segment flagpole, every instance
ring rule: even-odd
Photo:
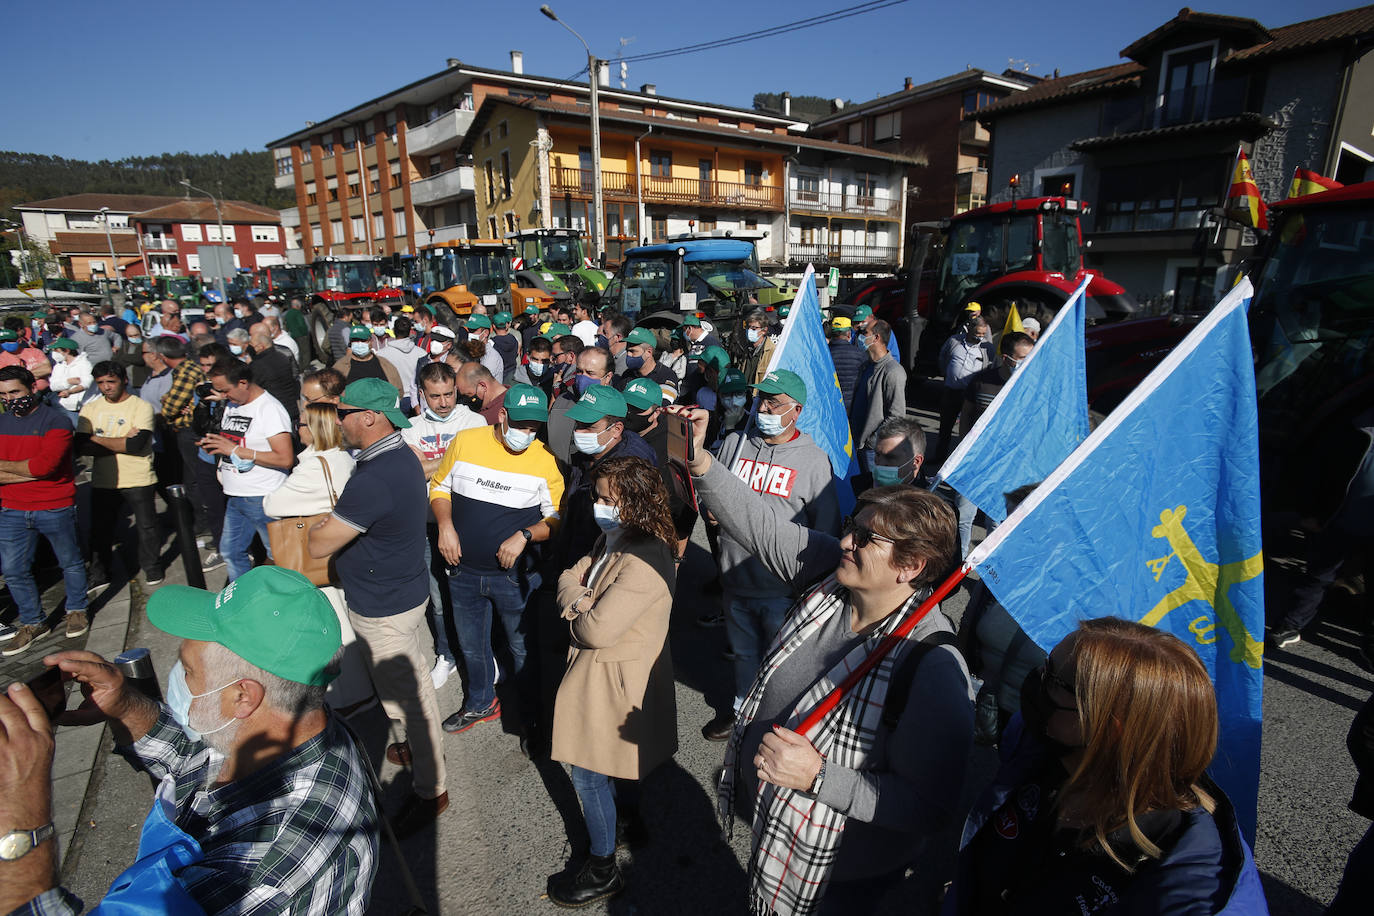
[[[962,564],[890,634],[879,644],[877,648],[813,709],[798,727],[797,733],[805,736],[832,710],[836,707],[846,694],[901,641],[906,638],[920,621],[964,579],[972,567]]]

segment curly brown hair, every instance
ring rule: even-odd
[[[629,534],[660,539],[675,554],[677,547],[677,536],[668,505],[668,494],[659,471],[644,460],[636,457],[608,458],[596,466],[595,479],[607,479],[618,503],[621,525]]]

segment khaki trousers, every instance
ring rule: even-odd
[[[411,610],[385,617],[366,617],[349,608],[348,616],[367,662],[376,691],[388,716],[402,725],[411,749],[415,795],[429,800],[446,792],[446,772],[442,746],[441,718],[438,711],[437,700],[419,636],[421,631],[428,637],[425,614],[428,603],[428,598]]]

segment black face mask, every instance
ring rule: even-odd
[[[30,413],[38,406],[39,400],[37,396],[33,394],[23,396],[9,399],[4,401],[6,411],[18,417],[23,417]]]
[[[1066,744],[1049,736],[1046,731],[1049,717],[1058,709],[1049,696],[1046,683],[1042,676],[1040,668],[1036,668],[1027,675],[1020,692],[1021,710],[1025,729],[1031,734],[1037,736],[1046,747],[1056,756],[1063,757],[1076,750],[1078,746]]]
[[[624,424],[627,429],[637,434],[642,433],[648,426],[650,422],[650,418],[644,414],[636,412],[628,412],[624,420]]]

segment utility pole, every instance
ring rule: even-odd
[[[602,261],[605,248],[603,186],[602,177],[599,105],[599,74],[601,61],[594,55],[581,35],[560,19],[548,5],[542,5],[539,11],[548,18],[562,25],[577,38],[587,52],[590,86],[591,134],[593,165],[593,242],[596,252],[598,264]]]
[[[224,246],[225,235],[221,204],[218,198],[209,192],[192,185],[188,179],[182,179],[179,183],[189,190],[205,195],[211,200],[216,212],[221,246]],[[228,305],[227,293],[224,278],[221,270],[218,280],[218,286],[222,302]]]
[[[100,209],[111,260],[109,269],[114,272],[114,290],[107,290],[111,303],[117,307],[122,303],[116,302],[114,296],[116,291],[122,294],[122,287],[119,276],[119,269],[112,241],[109,225],[109,208],[102,206]],[[111,274],[107,270],[106,275],[107,283]]]

